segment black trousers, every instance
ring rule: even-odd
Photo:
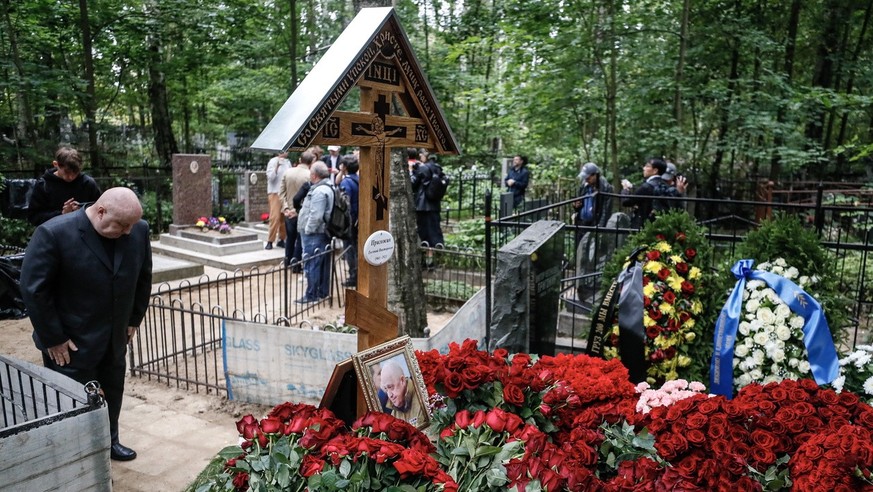
[[[108,411],[111,440],[112,445],[118,442],[118,421],[121,409],[124,389],[126,365],[125,354],[114,355],[111,348],[108,348],[103,358],[95,367],[83,369],[67,366],[60,366],[51,361],[46,352],[42,352],[43,362],[45,367],[67,376],[83,385],[94,380],[98,381],[104,393]]]

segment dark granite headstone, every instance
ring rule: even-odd
[[[211,159],[209,155],[191,154],[174,154],[172,159],[173,175],[173,224],[177,227],[184,227],[195,224],[200,217],[211,217],[213,208],[212,195],[212,184]]]
[[[494,281],[490,349],[504,348],[511,352],[523,352],[554,356],[563,251],[563,222],[553,221],[539,221],[534,223],[513,240],[498,251],[496,275]]]
[[[630,218],[622,212],[616,212],[609,219],[605,227],[594,232],[590,231],[585,233],[577,246],[576,259],[576,275],[580,276],[601,271],[604,265],[612,256],[615,250],[622,247],[629,233],[617,229],[630,229]],[[577,299],[581,301],[592,301],[597,293],[597,284],[594,278],[578,279],[576,284],[577,294]]]
[[[247,171],[245,175],[245,220],[249,222],[262,222],[261,215],[270,211],[267,189],[267,177],[265,171]]]

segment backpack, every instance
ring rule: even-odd
[[[682,207],[682,201],[678,200],[661,200],[656,197],[678,197],[679,194],[676,188],[671,186],[661,179],[655,181],[653,186],[654,190],[654,197],[652,204],[652,209],[653,213]]]
[[[435,162],[430,161],[426,164],[431,171],[432,176],[430,180],[424,184],[424,192],[425,196],[428,201],[437,202],[441,200],[445,196],[450,180],[448,176],[444,174],[441,167]]]
[[[350,200],[347,194],[339,188],[328,185],[323,185],[330,187],[333,193],[333,203],[330,212],[326,221],[326,230],[329,236],[348,241],[352,240],[352,221],[350,211]]]

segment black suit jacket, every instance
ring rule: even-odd
[[[111,263],[99,236],[82,208],[75,212],[56,217],[37,228],[27,247],[21,273],[21,290],[34,330],[33,339],[40,350],[60,344],[70,339],[78,346],[78,352],[71,352],[71,368],[94,368],[110,348],[114,357],[123,358],[127,346],[127,326],[138,326],[144,317],[150,297],[152,263],[148,225],[143,219],[135,224],[130,234],[115,240],[114,261]]]

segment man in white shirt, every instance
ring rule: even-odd
[[[270,209],[269,225],[267,241],[265,249],[269,250],[273,248],[273,242],[278,235],[279,239],[277,246],[283,248],[285,244],[286,232],[284,228],[284,217],[282,213],[282,206],[279,194],[282,178],[285,172],[290,166],[290,162],[287,158],[287,151],[282,151],[268,162],[266,174],[267,174],[267,183],[268,201]]]

